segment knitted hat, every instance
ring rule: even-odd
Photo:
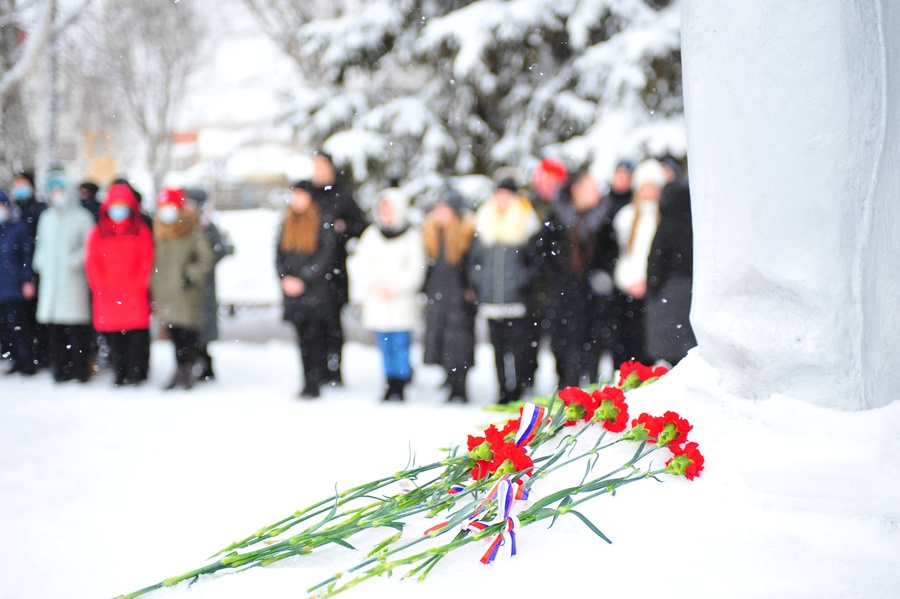
[[[632,180],[632,188],[636,191],[640,189],[645,183],[653,184],[661,188],[667,183],[667,180],[663,168],[659,162],[652,159],[641,162],[633,171]]]
[[[300,189],[312,195],[316,192],[316,186],[312,182],[308,180],[298,180],[291,185],[291,188],[294,190]]]
[[[161,206],[169,204],[174,205],[179,208],[182,208],[185,202],[185,195],[183,191],[179,189],[167,188],[162,188],[157,197],[157,206]]]
[[[518,193],[519,189],[515,181],[512,177],[505,177],[497,184],[496,189],[505,189],[510,191],[514,193]]]
[[[453,210],[457,215],[461,215],[465,208],[465,201],[461,194],[454,189],[449,187],[444,189],[438,202],[440,204],[445,204]]]
[[[61,189],[65,190],[68,189],[68,182],[63,171],[57,170],[53,170],[48,173],[47,185],[46,186],[48,193],[55,189]]]

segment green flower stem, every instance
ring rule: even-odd
[[[534,483],[533,481],[538,478],[541,478],[558,469],[585,458],[595,455],[600,451],[622,442],[621,438],[616,440],[601,447],[596,446],[587,452],[578,455],[558,464],[554,465],[552,464],[565,453],[566,447],[558,451],[553,457],[555,458],[537,470],[536,470],[532,479],[526,482],[526,488],[530,488]],[[601,436],[599,441],[602,441],[605,431]]]
[[[321,500],[275,523],[260,529],[244,539],[235,542],[214,554],[212,559],[227,552],[246,547],[278,535],[311,518],[328,512],[333,508],[328,505],[333,503],[335,507],[348,503],[387,486],[403,478],[413,478],[421,473],[451,464],[455,461],[462,461],[466,458],[451,458],[451,460],[444,460],[397,473],[396,475],[379,479],[354,487],[329,498]]]

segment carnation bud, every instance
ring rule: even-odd
[[[620,408],[616,407],[613,401],[608,399],[604,399],[596,410],[594,418],[599,421],[615,422],[620,412]]]
[[[496,474],[501,475],[512,474],[518,471],[517,470],[511,459],[506,459],[500,466],[496,471]]]
[[[622,440],[639,442],[646,441],[649,437],[648,431],[643,424],[638,424],[629,430],[622,436]]]
[[[625,380],[621,386],[621,390],[624,392],[637,388],[641,386],[643,382],[637,372],[632,372]]]
[[[573,403],[567,406],[564,415],[565,419],[569,421],[576,421],[580,419],[585,415],[586,411],[583,405]]]
[[[684,476],[686,472],[686,468],[693,463],[686,455],[682,454],[671,459],[666,466],[666,472],[675,475]]]
[[[671,422],[667,422],[659,436],[657,443],[660,445],[666,445],[678,439],[679,433],[675,424]]]
[[[476,460],[491,461],[494,456],[489,441],[485,441],[470,451],[469,455]]]

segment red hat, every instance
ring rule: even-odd
[[[540,180],[546,179],[550,179],[556,182],[565,181],[568,176],[567,170],[565,164],[559,160],[551,158],[544,158],[535,168],[533,174],[533,182],[536,183]]]
[[[164,188],[160,190],[160,191],[157,197],[157,205],[161,206],[169,204],[175,205],[179,208],[183,207],[185,200],[185,195],[182,189]]]
[[[568,176],[567,170],[564,163],[557,159],[547,158],[540,161],[533,171],[532,184],[542,198],[549,200],[565,182]]]

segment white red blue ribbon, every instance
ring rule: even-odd
[[[515,442],[518,447],[522,447],[528,444],[535,436],[537,432],[547,415],[547,408],[531,403],[527,403],[523,406],[520,420],[520,424],[515,438]]]
[[[511,480],[508,475],[504,475],[498,480],[485,500],[479,506],[471,518],[467,528],[472,531],[479,532],[498,522],[503,522],[503,528],[493,539],[488,549],[482,557],[480,561],[485,564],[490,564],[498,555],[501,547],[508,546],[511,557],[517,555],[516,530],[519,526],[519,519],[511,513],[516,501],[526,501],[529,493],[522,486]],[[494,499],[497,503],[497,515],[491,521],[475,520],[478,514],[486,511],[489,505]]]

